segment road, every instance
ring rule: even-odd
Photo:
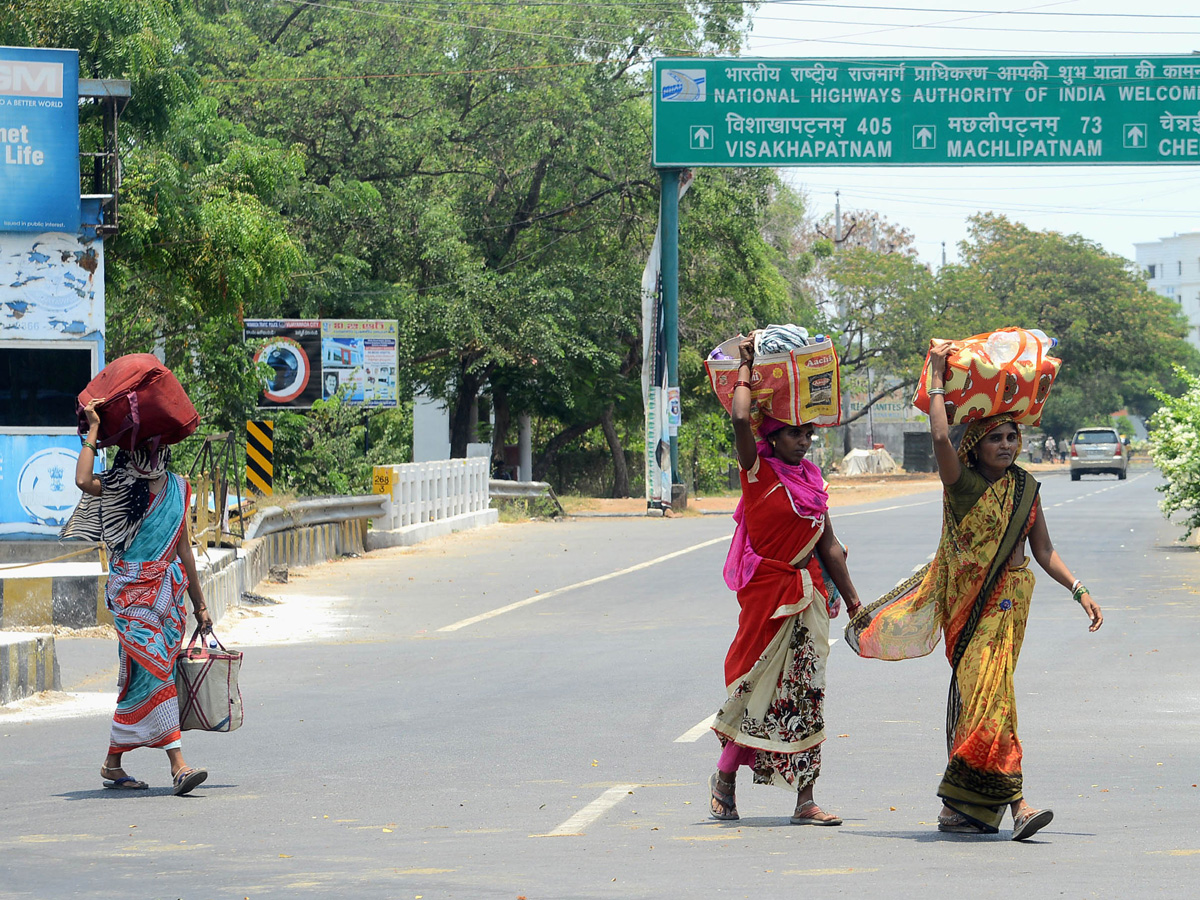
[[[1200,559],[1156,509],[1158,474],[1139,467],[1127,479],[1044,477],[1043,501],[1055,546],[1105,609],[1106,626],[1094,636],[1070,594],[1041,575],[1017,678],[1028,798],[1056,811],[1055,821],[1028,844],[988,838],[936,833],[948,667],[940,649],[927,659],[894,664],[856,659],[840,641],[831,648],[824,766],[816,798],[846,819],[842,829],[788,826],[793,797],[777,788],[744,785],[738,797],[742,821],[721,824],[707,818],[706,785],[718,745],[702,724],[723,701],[721,664],[735,625],[736,603],[719,578],[731,524],[725,517],[591,520],[508,525],[314,568],[271,591],[284,601],[226,631],[245,652],[246,726],[236,734],[185,734],[188,761],[210,768],[212,778],[190,798],[170,797],[164,757],[144,750],[126,757],[129,771],[154,785],[144,794],[103,791],[98,771],[108,731],[103,711],[64,719],[0,717],[0,898],[489,898],[860,897],[1191,897],[1200,874],[1197,609]],[[876,597],[928,557],[937,543],[941,496],[933,491],[835,512],[860,594]],[[88,645],[63,641],[64,670],[75,683],[111,692],[112,682],[70,658]]]

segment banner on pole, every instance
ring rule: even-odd
[[[668,385],[668,374],[661,272],[662,237],[660,220],[641,282],[643,337],[642,389],[645,415],[644,461],[647,507],[653,509],[666,509],[671,507],[672,479],[670,452],[670,437],[677,432],[680,420],[678,386]],[[690,171],[684,171],[679,180],[679,198],[683,197],[695,178]],[[669,394],[671,387],[675,390],[673,411]]]

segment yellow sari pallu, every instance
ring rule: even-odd
[[[1021,748],[1018,738],[1013,676],[1026,626],[1035,578],[1024,564],[1010,569],[1009,558],[1033,522],[1039,485],[1028,473],[1014,465],[986,489],[960,521],[956,521],[947,492],[941,539],[934,560],[856,616],[845,629],[846,641],[860,656],[888,660],[915,658],[931,653],[943,633],[952,673],[947,706],[946,734],[949,760],[937,794],[947,805],[993,834],[997,831],[1007,805],[1022,797]]]

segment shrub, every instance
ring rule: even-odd
[[[1177,366],[1176,373],[1186,386],[1186,392],[1175,398],[1157,391],[1155,395],[1163,404],[1151,419],[1150,456],[1167,481],[1157,489],[1164,494],[1160,507],[1167,517],[1178,511],[1187,512],[1185,537],[1200,526],[1200,379]]]

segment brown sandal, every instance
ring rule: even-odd
[[[1038,831],[1050,823],[1053,818],[1053,812],[1049,809],[1034,809],[1030,808],[1021,814],[1014,817],[1013,830],[1011,839],[1016,841],[1025,840],[1031,837]]]
[[[710,796],[710,814],[712,818],[723,821],[736,820],[740,818],[736,808],[735,794],[731,792],[722,791],[719,785],[729,783],[722,780],[718,771],[709,778]]]
[[[813,799],[798,805],[795,812],[790,818],[791,824],[798,825],[833,826],[839,826],[843,824],[843,820],[835,815],[824,812]],[[813,812],[827,816],[829,818],[821,818],[817,815],[799,815],[800,810],[809,809]]]
[[[971,821],[962,814],[955,812],[950,815],[939,814],[937,818],[938,832],[969,834],[982,834],[987,833],[983,827]]]

